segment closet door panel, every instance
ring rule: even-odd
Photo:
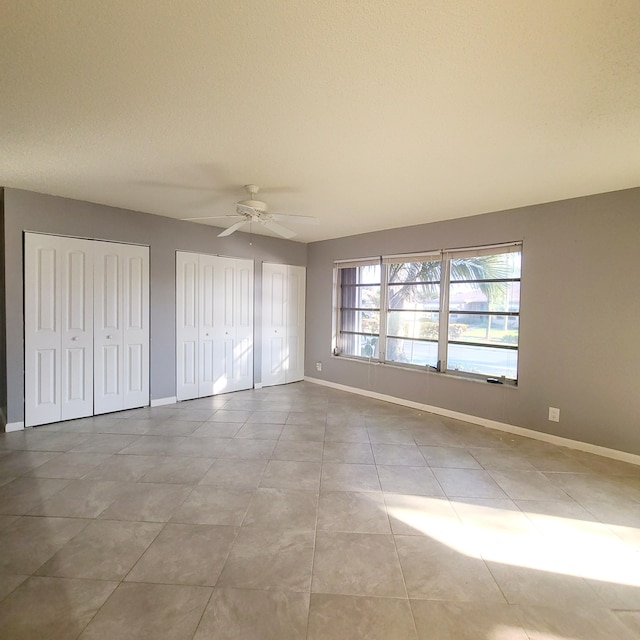
[[[198,329],[199,343],[199,382],[198,397],[216,394],[217,374],[216,370],[215,335],[216,291],[216,279],[217,265],[213,256],[199,255],[199,325]]]
[[[184,252],[176,252],[176,322],[177,356],[177,400],[184,400],[199,397],[199,392],[199,313],[198,309],[199,289],[199,264],[198,255]]]
[[[117,411],[123,408],[123,345],[122,281],[123,259],[116,244],[97,241],[94,253],[94,352],[95,363],[94,372],[94,410],[96,414]]]
[[[306,269],[303,267],[263,263],[263,274],[262,316],[263,320],[262,337],[262,380],[263,386],[277,385],[302,380],[304,376],[304,324]]]
[[[78,239],[27,233],[25,237],[25,424],[29,426],[93,415],[93,320],[92,297],[92,249],[90,241]]]
[[[93,414],[93,336],[94,332],[93,295],[93,245],[91,241],[67,238],[60,238],[64,247],[61,254],[62,264],[61,290],[62,298],[61,407],[63,420],[89,416]]]
[[[254,288],[253,275],[254,263],[250,260],[235,259],[235,268],[234,320],[235,331],[233,352],[234,374],[234,390],[252,389],[253,385],[253,337],[254,327],[253,320],[254,316],[253,309]]]
[[[200,258],[210,260],[215,265],[213,286],[214,292],[213,327],[212,325],[214,363],[213,361],[214,380],[213,393],[217,394],[230,392],[236,390],[234,353],[236,333],[235,322],[235,269],[233,259],[221,257],[206,256]]]
[[[264,263],[262,273],[262,386],[269,386],[282,384],[286,383],[286,372],[288,365],[288,356],[286,340],[287,290],[287,265]]]
[[[58,237],[32,234],[25,234],[25,272],[24,276],[25,298],[25,426],[32,426],[61,420],[62,415],[60,382],[62,335],[60,288],[61,243]]]
[[[178,252],[177,264],[178,400],[201,397],[253,387],[253,261],[207,255]]]
[[[127,409],[143,406],[149,404],[149,247],[121,245],[120,249],[122,257],[123,271],[122,303],[123,321],[123,389],[122,408]]]
[[[305,317],[306,268],[297,266],[288,266],[287,295],[287,349],[286,383],[303,380],[304,375]]]

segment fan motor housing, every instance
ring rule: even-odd
[[[254,200],[244,200],[237,203],[243,205],[250,207],[260,212],[265,213],[267,212],[268,208],[266,203],[262,201]]]

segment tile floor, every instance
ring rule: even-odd
[[[640,468],[306,383],[300,383],[50,425],[0,436],[0,638],[32,639],[311,640],[599,640],[640,638]]]

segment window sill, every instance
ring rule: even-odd
[[[332,359],[354,362],[366,365],[370,365],[399,370],[413,373],[433,375],[441,377],[492,386],[503,388],[515,389],[519,388],[517,382],[497,383],[490,383],[487,378],[481,378],[464,375],[464,373],[459,374],[455,374],[448,372],[440,372],[426,367],[412,366],[403,366],[385,362],[381,362],[374,360],[370,360],[342,355],[331,354]]]

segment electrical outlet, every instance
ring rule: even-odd
[[[548,419],[549,421],[558,422],[560,421],[560,410],[559,408],[549,407],[549,412]]]
[[[320,372],[322,371],[322,362],[318,361],[317,363],[316,361],[316,369],[319,373]]]

